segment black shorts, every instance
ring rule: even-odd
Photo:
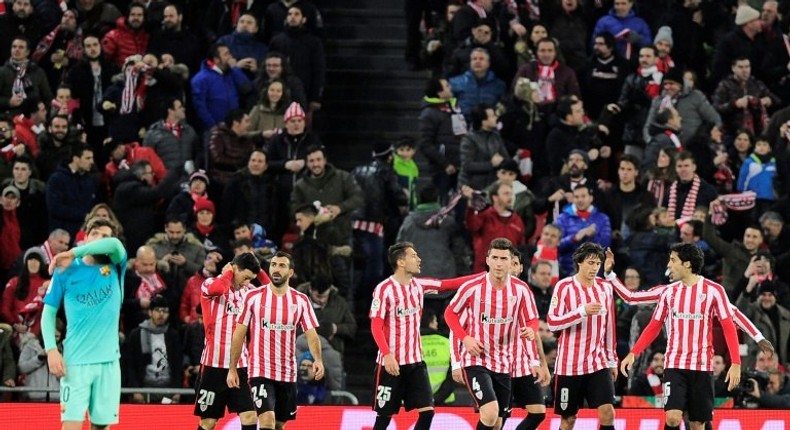
[[[678,410],[687,411],[689,421],[704,422],[712,420],[714,401],[713,379],[710,372],[679,369],[665,369],[663,382],[664,410]]]
[[[285,382],[277,381],[261,377],[257,377],[249,379],[249,386],[253,403],[256,411],[258,415],[267,412],[274,411],[276,422],[284,422],[296,419],[297,405],[297,386],[296,382]]]
[[[510,415],[511,387],[511,378],[509,374],[493,372],[482,366],[470,366],[462,369],[465,383],[475,404],[475,410],[479,410],[479,407],[493,401],[497,401],[499,409],[498,417],[506,417]]]
[[[394,376],[387,373],[383,365],[378,365],[375,372],[375,387],[373,403],[373,410],[384,416],[389,416],[397,414],[402,403],[406,411],[433,406],[433,394],[425,362],[420,362],[399,366],[399,376]]]
[[[542,386],[536,382],[535,378],[531,375],[511,379],[511,383],[512,393],[512,398],[511,405],[520,408],[524,408],[528,405],[545,405],[545,395]]]
[[[586,400],[588,407],[593,408],[608,404],[614,404],[614,386],[611,375],[610,369],[603,369],[590,374],[578,375],[555,375],[554,409],[556,414],[564,417],[575,416]]]
[[[220,419],[224,416],[226,407],[232,413],[239,413],[254,410],[253,402],[247,387],[247,369],[243,368],[238,369],[240,388],[229,388],[226,381],[228,369],[207,366],[203,366],[196,382],[196,400],[193,414],[202,418]]]

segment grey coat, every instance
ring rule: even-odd
[[[499,154],[505,159],[509,158],[508,152],[498,131],[490,131],[476,130],[465,135],[461,142],[461,164],[458,181],[460,185],[467,185],[476,190],[482,190],[491,183],[497,180],[496,174],[497,170],[491,163],[491,159],[495,154]]]
[[[722,123],[720,115],[710,103],[704,94],[698,90],[689,90],[684,87],[674,106],[682,119],[682,126],[679,135],[681,142],[685,144],[696,134],[698,128],[704,123],[711,123],[721,127]],[[655,122],[655,116],[658,112],[664,93],[656,98],[652,102],[642,133],[644,141],[649,143],[650,137],[649,126]]]
[[[438,226],[430,227],[425,226],[425,221],[439,211],[438,203],[433,205],[418,205],[416,209],[408,214],[401,226],[397,236],[397,242],[408,241],[413,243],[420,254],[431,256],[422,261],[421,276],[434,277],[441,279],[455,278],[456,274],[455,256],[453,254],[451,244],[456,227],[452,213],[446,217]]]
[[[329,390],[338,390],[342,389],[343,371],[342,357],[337,351],[332,348],[328,340],[322,336],[318,336],[321,341],[322,359],[324,365],[326,378],[326,385]],[[307,338],[304,333],[297,337],[296,342],[296,359],[298,360],[301,355],[309,350]],[[299,364],[297,361],[297,369]]]
[[[181,123],[181,137],[179,140],[173,132],[166,127],[164,120],[152,124],[143,141],[143,145],[149,147],[153,148],[168,170],[175,168],[184,166],[185,161],[194,160],[195,151],[198,146],[198,136],[194,129],[189,125],[185,123]]]

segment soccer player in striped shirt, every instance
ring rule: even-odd
[[[219,419],[223,417],[226,409],[239,415],[243,430],[255,430],[257,421],[257,417],[250,393],[247,387],[247,353],[246,348],[241,356],[239,375],[243,389],[229,388],[226,381],[230,366],[231,340],[236,324],[236,318],[240,314],[245,294],[254,287],[249,282],[257,276],[263,286],[269,282],[268,276],[261,269],[257,259],[251,252],[238,254],[229,265],[225,266],[219,276],[206,279],[201,286],[201,308],[204,314],[205,344],[201,359],[201,371],[197,385],[194,415],[201,417],[198,430],[212,430]]]
[[[312,368],[317,381],[324,377],[321,342],[316,330],[319,325],[308,296],[289,287],[289,281],[294,273],[293,258],[288,254],[279,250],[270,261],[270,283],[247,293],[232,338],[230,364],[227,379],[228,387],[240,388],[240,381],[237,366],[249,330],[249,387],[258,417],[260,429],[283,429],[287,421],[296,419],[296,389],[297,366],[295,353],[297,328],[301,327],[306,336],[309,349],[314,358]]]
[[[606,253],[606,260],[604,264],[604,271],[606,279],[612,283],[615,291],[624,301],[630,305],[649,304],[654,304],[658,302],[662,294],[670,285],[658,285],[643,291],[633,291],[628,289],[619,279],[613,271],[614,263],[614,255],[608,247]],[[764,336],[754,324],[734,305],[730,302],[729,306],[733,315],[733,321],[736,326],[754,340],[760,350],[769,355],[775,354],[774,347]]]
[[[463,285],[445,310],[445,320],[457,339],[462,339],[463,347],[460,357],[463,368],[464,379],[480,413],[477,430],[488,430],[501,427],[502,419],[510,412],[511,390],[511,375],[515,342],[519,341],[519,329],[531,328],[533,335],[538,330],[538,314],[530,291],[524,282],[510,275],[513,245],[508,239],[498,238],[490,242],[486,258],[489,269],[486,276],[473,279]],[[529,357],[538,357],[535,343],[531,341],[526,345]],[[538,361],[533,368],[534,374],[543,374]],[[466,329],[459,319],[466,313]]]
[[[664,393],[664,407],[666,415],[665,430],[678,430],[686,410],[692,430],[702,430],[712,418],[714,393],[711,373],[713,356],[712,331],[714,314],[719,320],[723,330],[732,363],[725,379],[730,391],[740,383],[740,359],[738,339],[729,302],[722,286],[699,275],[704,263],[704,254],[695,244],[679,243],[670,247],[670,257],[667,265],[672,283],[663,292],[650,322],[630,352],[623,360],[620,367],[626,377],[636,357],[656,338],[664,322],[667,333],[667,346],[665,354]]]
[[[515,342],[514,360],[511,372],[511,405],[527,409],[528,414],[514,430],[535,430],[545,418],[545,398],[542,387],[547,387],[551,379],[550,372],[547,365],[540,336],[534,335],[539,357],[532,357],[527,344],[532,339],[522,337]],[[451,330],[450,335],[452,374],[454,381],[460,384],[464,384],[461,360],[460,361],[461,344]],[[512,277],[518,278],[523,271],[522,256],[518,250],[512,249],[513,256],[510,273]],[[460,324],[466,329],[466,321],[468,317],[468,312],[463,312],[459,319]],[[533,366],[540,366],[542,372],[536,374]],[[502,428],[510,415],[508,411],[507,416],[502,418]],[[485,277],[486,271],[473,275],[475,277]],[[466,277],[472,280],[472,276]]]
[[[372,334],[378,348],[374,405],[377,417],[372,430],[386,430],[393,415],[397,413],[402,403],[406,410],[417,409],[420,414],[413,430],[426,430],[430,428],[434,413],[432,390],[426,365],[423,359],[420,337],[420,327],[425,285],[429,280],[418,280],[414,277],[420,273],[420,259],[411,242],[400,242],[391,246],[388,251],[388,260],[395,273],[375,287],[370,313]]]
[[[96,218],[88,223],[85,244],[55,255],[50,264],[51,274],[59,266],[43,299],[44,304],[41,327],[50,371],[54,376],[62,377],[60,390],[62,430],[81,430],[86,411],[88,411],[92,429],[103,429],[118,422],[121,387],[120,353],[118,336],[121,305],[123,300],[123,282],[127,261],[127,253],[117,237],[117,226],[109,220]],[[55,327],[56,315],[62,304],[65,310],[67,325],[63,356],[58,352],[55,339]]]
[[[559,333],[557,358],[555,368],[555,413],[561,416],[560,430],[571,430],[575,423],[576,416],[585,399],[590,407],[597,409],[601,430],[614,430],[614,381],[617,377],[616,334],[613,289],[610,283],[596,276],[604,261],[604,250],[600,245],[586,241],[573,253],[572,257],[577,274],[563,279],[556,283],[547,318],[548,329]]]

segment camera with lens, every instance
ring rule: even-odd
[[[741,383],[733,391],[736,406],[747,408],[757,408],[759,405],[758,400],[751,395],[755,388],[754,385],[756,381],[759,392],[765,392],[767,388],[769,380],[769,376],[767,373],[755,370],[747,370],[741,372]]]

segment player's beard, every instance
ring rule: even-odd
[[[277,288],[281,288],[282,287],[288,283],[289,278],[285,276],[281,276],[279,281],[274,279],[274,277],[270,278],[273,285]]]

